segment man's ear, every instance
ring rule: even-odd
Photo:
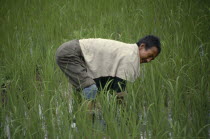
[[[139,47],[139,50],[141,50],[145,48],[146,47],[145,43],[141,43]]]

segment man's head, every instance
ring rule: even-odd
[[[158,56],[158,55],[161,51],[161,46],[160,41],[158,37],[151,35],[147,35],[149,36],[146,36],[138,41],[137,44],[139,48],[140,62],[141,63],[146,63],[152,61],[150,60],[154,60],[155,57]]]

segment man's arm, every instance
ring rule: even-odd
[[[124,98],[127,94],[125,90],[126,90],[126,81],[120,78],[116,77],[114,77],[112,87],[112,88],[115,92],[116,90],[117,100],[119,104],[124,104],[125,102],[124,103]]]
[[[126,80],[120,79],[122,78],[108,76],[106,77],[101,77],[93,80],[97,83],[96,84],[100,90],[101,88],[103,89],[105,88],[109,90],[110,89],[116,92],[117,98],[119,101],[124,99],[124,97],[127,93],[125,92],[126,86]]]
[[[120,78],[116,77],[113,77],[113,83],[111,89],[112,87],[112,90],[116,91],[118,93],[124,92],[126,88],[126,80],[124,80]]]

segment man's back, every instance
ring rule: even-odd
[[[140,60],[139,59],[138,46],[135,44],[130,44],[117,41],[113,40],[103,39],[81,39],[83,40],[79,40],[79,41],[84,58],[87,65],[88,75],[93,78],[97,78],[106,76],[117,77],[121,78],[122,79],[130,81],[134,81],[139,75]]]

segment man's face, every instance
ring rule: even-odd
[[[154,58],[158,55],[158,51],[157,47],[154,46],[149,49],[146,50],[145,48],[145,44],[141,44],[139,47],[140,62],[141,63],[146,63],[151,62],[149,61],[156,59]]]

